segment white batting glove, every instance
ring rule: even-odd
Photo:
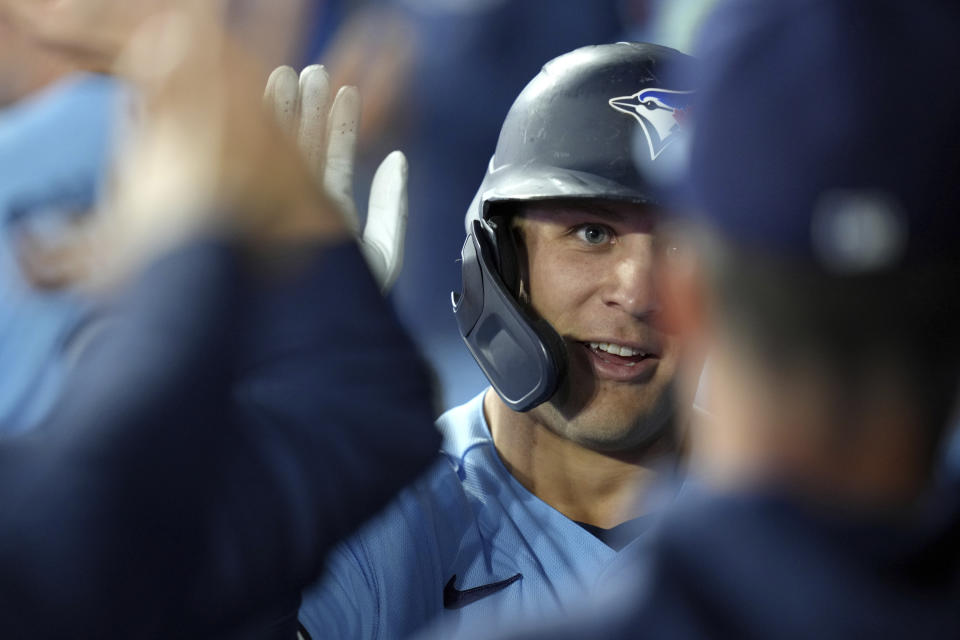
[[[356,87],[342,86],[332,101],[329,75],[322,65],[310,65],[298,76],[290,66],[277,67],[269,77],[264,96],[265,106],[273,112],[282,130],[296,139],[309,168],[316,181],[339,209],[357,237],[365,257],[383,292],[387,292],[394,283],[401,269],[408,212],[407,193],[408,162],[402,152],[394,151],[385,158],[376,171],[371,185],[366,226],[361,234],[357,209],[352,194],[355,153],[360,113],[360,97]]]

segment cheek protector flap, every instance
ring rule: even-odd
[[[525,312],[505,285],[499,273],[495,251],[483,222],[475,219],[462,249],[462,294],[452,294],[453,308],[460,332],[467,347],[500,397],[513,411],[526,411],[552,398],[566,369],[565,349],[561,338],[546,322]]]

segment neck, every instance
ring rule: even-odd
[[[725,372],[714,376],[716,412],[708,429],[699,429],[693,452],[693,465],[714,484],[733,488],[771,483],[788,488],[818,502],[837,503],[850,507],[881,508],[910,503],[923,491],[928,480],[924,428],[907,398],[896,385],[863,383],[863,387],[838,388],[839,382],[817,375],[795,375],[783,384],[771,374],[759,375],[731,366],[714,370]]]
[[[639,452],[615,453],[594,451],[560,436],[548,428],[531,413],[517,413],[508,408],[493,390],[489,388],[484,399],[484,411],[497,452],[511,474],[530,492],[572,520],[608,529],[644,513],[642,499],[657,475],[648,464],[662,454],[663,446],[648,447]]]

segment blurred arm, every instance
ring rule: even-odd
[[[428,380],[413,349],[402,334],[352,243],[322,250],[301,248],[306,267],[269,286],[246,272],[233,248],[214,242],[181,249],[152,265],[118,305],[123,328],[90,345],[51,421],[33,433],[0,446],[0,591],[6,606],[0,610],[0,625],[13,634],[131,637],[222,630],[300,590],[317,574],[324,552],[433,457],[439,442],[431,423]],[[253,382],[239,410],[233,396],[236,383],[255,362],[283,374]]]

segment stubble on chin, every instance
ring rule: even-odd
[[[604,453],[626,452],[647,449],[668,435],[674,422],[674,386],[668,382],[660,389],[649,388],[635,391],[639,395],[632,400],[608,389],[600,382],[588,397],[579,397],[566,385],[550,401],[533,410],[536,419],[548,430],[585,448]]]

